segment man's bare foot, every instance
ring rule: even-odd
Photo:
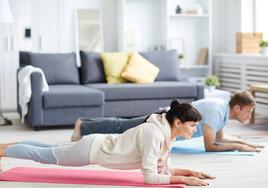
[[[71,139],[72,143],[73,142],[80,140],[82,136],[81,137],[80,131],[80,127],[82,123],[81,118],[79,118],[75,123],[74,129]]]

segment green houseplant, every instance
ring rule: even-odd
[[[215,89],[217,85],[218,86],[220,85],[218,77],[215,75],[208,75],[205,80],[205,84],[207,87],[209,91],[211,91]]]
[[[259,44],[259,45],[261,48],[261,54],[267,55],[268,53],[268,41],[266,40],[261,40]]]

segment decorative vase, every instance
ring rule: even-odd
[[[181,7],[178,5],[177,4],[176,10],[176,14],[180,14],[182,11]]]
[[[209,92],[211,92],[215,90],[216,88],[216,86],[207,86]]]
[[[268,55],[268,47],[264,47],[266,48],[261,48],[261,54],[266,55]]]

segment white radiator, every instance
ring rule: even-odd
[[[251,55],[229,54],[218,54],[214,56],[214,73],[219,76],[219,78],[221,85],[221,89],[229,91],[234,92],[238,90],[244,90],[249,89],[250,85],[255,84],[268,84],[268,57],[259,55]],[[257,92],[256,95],[257,106],[256,109],[256,113],[260,115],[268,115],[268,93],[261,93]]]

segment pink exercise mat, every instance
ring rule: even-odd
[[[108,170],[110,171],[100,170],[85,170],[65,169],[39,168],[16,167],[18,168],[13,168],[2,173],[0,173],[0,181],[6,181],[27,182],[50,183],[73,184],[81,184],[104,185],[130,186],[158,187],[171,187],[184,188],[187,187],[183,184],[154,185],[144,184],[142,175],[140,172],[118,171],[114,171]]]

